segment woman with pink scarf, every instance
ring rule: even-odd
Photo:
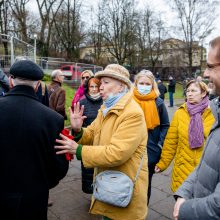
[[[166,170],[174,158],[174,165],[172,173],[172,180],[171,189],[174,193],[188,176],[195,168],[199,164],[204,148],[206,139],[214,122],[214,117],[209,107],[208,88],[205,83],[200,81],[192,80],[187,84],[186,89],[186,94],[187,102],[182,105],[175,113],[171,123],[166,137],[164,143],[161,155],[160,161],[156,164],[155,171],[156,173]]]
[[[74,97],[72,101],[72,109],[74,105],[74,103],[80,102],[79,101],[84,98],[85,98],[84,93],[84,85],[85,81],[91,77],[92,76],[94,76],[93,72],[90,70],[86,70],[82,72],[81,77],[81,84],[75,93]]]

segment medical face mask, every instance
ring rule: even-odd
[[[150,93],[152,89],[152,85],[142,85],[138,84],[137,87],[138,92],[143,95],[146,95]]]

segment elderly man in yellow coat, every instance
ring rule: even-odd
[[[84,117],[83,114],[83,105],[80,109],[79,103],[75,104],[74,108],[74,112],[70,111],[71,125],[73,130],[79,139],[78,143],[67,138],[61,135],[62,139],[57,141],[62,146],[55,146],[55,148],[60,149],[59,153],[69,153],[76,154],[77,159],[81,159],[85,167],[94,167],[96,174],[106,170],[111,170],[120,171],[124,173],[134,181],[138,168],[141,167],[140,172],[135,185],[133,195],[131,201],[127,207],[123,208],[107,204],[96,199],[92,198],[90,213],[102,215],[103,219],[126,220],[144,220],[147,214],[147,201],[148,173],[146,148],[147,138],[147,131],[144,116],[142,110],[132,97],[132,92],[129,91],[131,87],[131,83],[129,79],[129,73],[124,67],[117,64],[110,64],[103,71],[97,72],[95,76],[101,80],[100,93],[104,102],[99,111],[97,117],[89,127],[85,128],[81,128]],[[143,157],[143,165],[140,165]]]

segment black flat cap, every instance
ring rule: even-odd
[[[40,80],[42,79],[44,75],[43,71],[38,65],[33,62],[29,60],[22,60],[15,62],[11,67],[9,73],[10,71],[10,75],[14,76],[15,78],[17,77],[23,79],[31,80],[35,81]]]

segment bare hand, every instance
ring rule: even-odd
[[[84,109],[84,105],[80,106],[80,103],[78,102],[74,104],[74,110],[73,112],[71,108],[69,108],[70,116],[70,120],[72,129],[76,132],[79,132],[81,129],[83,122],[86,117],[87,116],[83,116]]]
[[[159,169],[156,165],[155,168],[155,173],[157,173],[161,172],[160,167]]]
[[[179,215],[179,211],[180,207],[186,200],[184,198],[180,198],[180,196],[177,200],[177,202],[175,204],[173,214],[174,220],[178,220]]]
[[[76,154],[76,150],[78,146],[78,144],[74,141],[70,139],[62,134],[60,134],[60,138],[61,136],[62,140],[57,139],[56,142],[62,145],[59,145],[55,146],[55,149],[59,149],[61,151],[57,151],[56,154],[63,154],[67,153],[75,155]]]

